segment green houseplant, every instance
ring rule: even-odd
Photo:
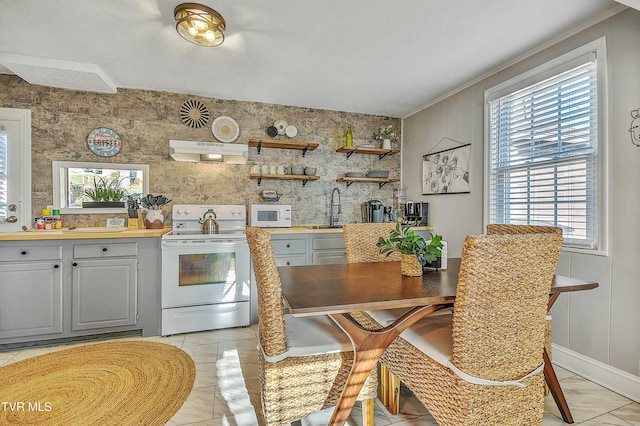
[[[436,262],[441,255],[442,241],[442,236],[437,235],[433,235],[429,242],[423,237],[410,230],[411,227],[417,225],[417,223],[404,225],[397,223],[395,229],[391,231],[388,238],[380,237],[377,243],[381,254],[389,255],[394,252],[398,252],[402,255],[401,266],[401,271],[403,275],[412,276],[417,276],[422,275],[422,267],[430,263]]]
[[[93,186],[84,190],[84,195],[92,201],[83,201],[83,208],[124,208],[125,202],[121,200],[127,194],[127,190],[121,186],[123,180],[118,178],[109,179],[99,176],[94,176],[93,181]]]

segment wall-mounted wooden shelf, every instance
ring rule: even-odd
[[[348,158],[354,153],[358,154],[377,155],[381,161],[385,156],[396,154],[400,152],[400,150],[386,149],[379,148],[359,147],[340,147],[335,151],[341,153],[346,153]]]
[[[370,183],[378,183],[381,189],[385,184],[395,182],[399,182],[401,179],[391,178],[367,178],[345,177],[336,179],[336,182],[341,182],[346,183],[348,188],[353,182]]]
[[[253,147],[257,147],[257,153],[260,154],[262,147],[271,148],[301,150],[302,152],[302,156],[304,157],[307,151],[311,151],[316,149],[319,145],[318,143],[305,142],[301,141],[289,141],[277,140],[258,138],[249,138],[249,146]]]
[[[283,180],[301,180],[304,187],[308,181],[319,180],[320,176],[299,175],[271,174],[256,174],[252,173],[249,177],[252,179],[258,179],[258,185],[262,184],[261,183],[262,179]]]

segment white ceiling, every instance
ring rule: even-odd
[[[211,97],[401,117],[406,117],[455,89],[471,82],[541,45],[548,43],[579,27],[591,24],[624,8],[613,0],[321,0],[200,0],[222,14],[227,22],[227,36],[223,45],[211,48],[199,47],[186,42],[176,32],[172,11],[181,0],[0,0],[0,65],[0,72],[17,74],[35,84],[108,92],[116,87],[166,91]],[[68,69],[69,81],[64,83],[64,71]],[[620,0],[627,5],[638,0]]]

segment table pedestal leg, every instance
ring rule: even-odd
[[[354,348],[354,359],[351,371],[343,389],[329,425],[344,425],[350,414],[357,397],[365,381],[386,349],[400,333],[426,315],[445,307],[447,305],[430,305],[414,308],[397,319],[393,324],[378,330],[366,330],[347,314],[333,314],[329,315],[351,340]]]
[[[561,388],[547,352],[546,347],[543,351],[544,369],[544,374],[546,382],[553,397],[558,407],[563,419],[567,423],[574,423],[571,413]]]
[[[544,372],[545,380],[560,412],[563,418],[566,423],[574,423],[571,413],[565,398],[550,360],[546,347],[543,349]],[[559,293],[551,294],[547,307],[549,313],[553,305],[559,297]]]

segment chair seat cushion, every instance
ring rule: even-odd
[[[294,317],[289,314],[285,315],[287,345],[288,349],[286,352],[275,356],[269,356],[263,353],[264,357],[267,362],[277,362],[290,357],[299,357],[353,351],[353,347],[347,335],[327,316],[301,317]]]
[[[453,352],[452,325],[453,315],[434,315],[422,319],[401,333],[400,337],[412,345],[443,366],[448,366]]]
[[[422,319],[401,333],[400,337],[440,364],[448,368],[459,377],[468,382],[480,385],[495,386],[510,386],[525,387],[522,381],[532,376],[541,372],[543,368],[542,364],[518,380],[498,381],[487,380],[469,375],[464,372],[451,363],[451,357],[453,353],[453,346],[452,329],[453,315],[437,315]]]

